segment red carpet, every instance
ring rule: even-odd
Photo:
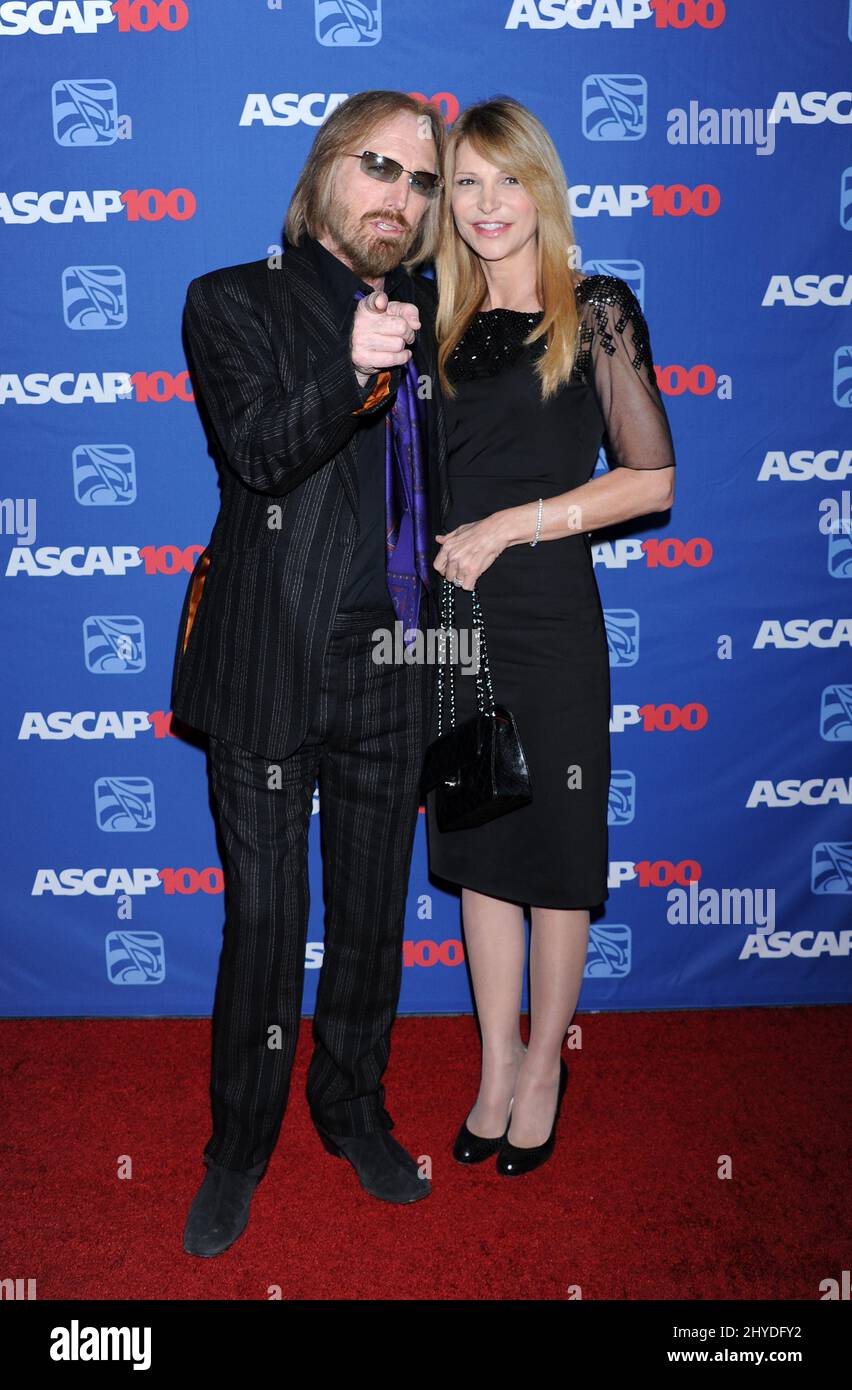
[[[248,1230],[231,1250],[208,1262],[183,1255],[180,1238],[189,1204],[204,1174],[200,1156],[208,1134],[208,1022],[204,1020],[2,1020],[2,1277],[36,1278],[38,1299],[265,1299],[272,1284],[288,1299],[564,1299],[578,1285],[584,1299],[820,1299],[819,1284],[849,1268],[849,1007],[581,1015],[583,1049],[565,1053],[571,1069],[554,1157],[536,1173],[513,1180],[498,1177],[490,1163],[468,1170],[452,1161],[451,1140],[475,1097],[479,1042],[471,1017],[398,1019],[386,1083],[395,1136],[414,1153],[433,1157],[433,1194],[411,1207],[393,1208],[365,1194],[348,1164],[325,1153],[307,1115],[304,1087],[311,1021],[304,1020],[288,1112],[266,1177],[256,1193]],[[132,1158],[132,1181],[115,1177],[122,1154]],[[725,1155],[732,1161],[731,1181],[716,1176]]]

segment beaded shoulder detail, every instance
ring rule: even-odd
[[[628,347],[631,363],[637,374],[644,369],[651,370],[651,349],[647,324],[636,296],[628,284],[618,276],[598,274],[584,277],[576,287],[577,304],[580,317],[578,343],[571,380],[585,380],[592,363],[591,345],[597,336],[602,351],[611,357],[617,352],[616,333],[621,338],[630,330],[624,344]]]
[[[624,340],[634,371],[651,370],[651,350],[647,325],[637,298],[627,282],[614,275],[585,275],[574,287],[579,318],[577,348],[571,378],[573,382],[585,382],[592,366],[592,346],[596,337],[603,352],[611,358],[619,348],[615,335]],[[546,350],[546,343],[541,338],[525,349],[524,340],[541,318],[542,311],[529,312],[498,308],[477,312],[448,360],[447,371],[451,382],[494,376],[517,363],[524,353],[531,362]]]

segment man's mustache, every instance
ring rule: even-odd
[[[363,220],[366,224],[372,221],[381,221],[399,227],[403,230],[407,231],[411,229],[406,222],[402,221],[395,217],[387,215],[381,212],[366,215]]]

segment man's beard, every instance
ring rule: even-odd
[[[397,266],[408,252],[416,233],[401,214],[387,213],[378,210],[359,217],[334,203],[327,217],[327,230],[334,239],[339,250],[346,258],[355,273],[362,279],[373,279],[381,277]],[[376,219],[404,228],[402,235],[391,237],[377,232],[368,224]]]

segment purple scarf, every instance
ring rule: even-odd
[[[386,441],[386,564],[388,589],[397,618],[402,622],[403,639],[408,648],[416,639],[420,599],[420,582],[424,585],[431,604],[430,570],[427,557],[430,539],[425,472],[421,444],[422,432],[425,426],[424,405],[418,394],[418,376],[413,356],[402,368],[395,403],[385,417]],[[356,299],[364,297],[365,291],[357,290]],[[413,633],[409,639],[405,635],[410,629]]]

